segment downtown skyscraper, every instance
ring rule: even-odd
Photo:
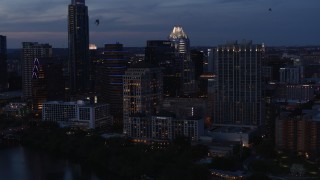
[[[145,61],[154,65],[157,66],[161,67],[163,76],[163,91],[165,96],[170,97],[174,97],[178,95],[180,95],[182,88],[181,73],[182,67],[182,63],[181,58],[177,57],[175,48],[172,46],[171,41],[167,40],[148,40],[147,45],[145,49]]]
[[[89,37],[88,12],[88,8],[85,4],[85,0],[72,0],[70,5],[68,7],[68,46],[69,50],[68,67],[68,78],[69,80],[67,84],[67,88],[70,94],[75,94],[87,92],[89,90],[90,84],[89,80],[90,74],[89,49]]]
[[[258,126],[264,124],[263,117],[264,107],[262,81],[262,63],[264,52],[264,45],[255,45],[250,41],[245,41],[238,44],[237,42],[229,43],[223,45],[219,45],[214,53],[214,71],[216,74],[214,106],[214,119],[213,117],[214,124],[225,124],[239,126]]]
[[[97,66],[97,70],[96,81],[99,88],[96,88],[99,95],[98,103],[110,103],[110,113],[113,115],[116,122],[122,120],[123,108],[123,77],[127,68],[127,64],[128,62],[126,56],[126,51],[123,50],[123,45],[119,43],[114,44],[105,44],[105,48],[101,58],[100,62]]]
[[[135,116],[150,116],[156,114],[160,107],[160,105],[163,99],[163,85],[161,68],[148,63],[139,63],[135,65],[128,68],[123,77],[123,132],[125,135],[132,136],[132,131],[135,126],[131,118]]]
[[[4,36],[0,35],[0,92],[6,90],[8,86],[7,73],[7,49],[6,36]]]
[[[22,45],[22,66],[23,72],[22,77],[22,81],[23,99],[27,101],[31,101],[36,98],[34,98],[34,94],[35,94],[33,90],[34,81],[38,81],[38,80],[43,78],[43,74],[42,70],[40,66],[44,64],[47,60],[52,58],[52,46],[48,44],[40,44],[36,42],[23,42]]]
[[[181,79],[182,89],[184,94],[191,94],[195,92],[195,88],[194,69],[194,65],[190,56],[190,42],[189,38],[181,26],[174,26],[174,27],[168,38],[175,50],[176,57],[180,58],[180,63],[179,68],[180,66],[180,72],[176,75],[180,75]]]

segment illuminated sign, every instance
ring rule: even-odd
[[[38,58],[35,58],[34,61],[33,65],[34,63],[32,74],[32,79],[38,79],[39,66],[40,64]]]

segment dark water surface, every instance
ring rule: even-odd
[[[63,159],[54,157],[47,153],[43,152],[38,152],[22,147],[9,147],[7,148],[0,148],[0,180],[99,180],[90,170],[84,169],[79,165]]]

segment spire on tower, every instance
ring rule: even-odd
[[[169,34],[169,39],[178,39],[182,38],[187,39],[188,37],[184,31],[183,30],[182,26],[174,26],[174,27],[170,35]]]

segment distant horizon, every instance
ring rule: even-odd
[[[286,45],[270,45],[264,44],[267,48],[270,47],[320,47],[320,41],[318,45]],[[211,45],[213,46],[207,45],[192,45],[189,47],[193,48],[200,47],[215,47],[218,45]],[[147,46],[125,46],[125,44],[123,44],[124,46],[122,47],[127,48],[144,48]],[[21,47],[7,47],[7,50],[13,50],[22,49],[22,45]],[[53,49],[68,49],[68,47],[56,47],[52,46]],[[98,49],[105,48],[102,46],[97,46]],[[39,42],[37,43],[43,44],[47,44],[52,45],[49,43],[45,43]],[[262,44],[260,43],[254,43],[253,41],[253,44]],[[114,44],[112,43],[105,43],[108,44]],[[224,45],[222,44],[217,44],[220,45]],[[35,42],[37,41],[33,41],[31,42]],[[122,44],[121,42],[118,43]]]
[[[320,44],[320,25],[317,20],[320,15],[320,0],[314,0],[303,1],[299,0],[250,0],[179,0],[131,1],[125,0],[117,1],[93,0],[86,2],[89,14],[89,32],[90,42],[102,47],[106,43],[120,42],[127,47],[144,47],[147,40],[166,40],[175,25],[181,25],[184,31],[189,37],[191,46],[214,46],[224,43],[229,40],[239,40],[244,39],[253,40],[254,45],[263,43],[267,46],[302,46]],[[7,36],[7,48],[21,48],[21,42],[31,42],[48,43],[54,47],[64,48],[68,47],[68,6],[72,0],[57,0],[53,1],[47,0],[14,0],[1,0],[0,5],[0,35]],[[94,23],[98,19],[99,25]]]

